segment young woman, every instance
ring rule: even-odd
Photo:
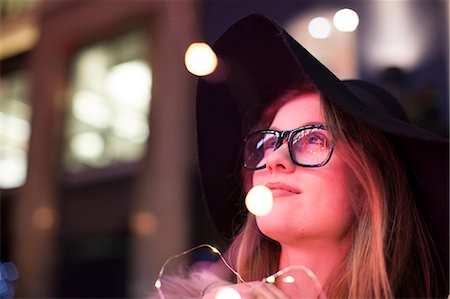
[[[423,298],[448,297],[448,141],[411,125],[398,102],[388,93],[375,85],[358,80],[342,81],[338,79],[272,20],[262,15],[251,15],[239,21],[226,31],[213,47],[221,62],[218,69],[222,80],[214,75],[199,80],[197,99],[197,121],[199,165],[204,196],[213,222],[222,234],[233,241],[226,256],[243,279],[228,287],[238,292],[242,298],[312,298],[324,295],[329,298]],[[259,283],[265,278],[284,268],[301,264],[312,271],[323,288],[320,294],[313,283],[306,283],[299,289],[283,283]],[[273,207],[268,215],[258,216],[247,213],[243,202],[246,193],[255,185],[264,185],[272,191]],[[196,298],[215,298],[223,283],[208,280]]]
[[[350,116],[321,97],[319,93],[299,88],[288,92],[268,108],[264,114],[263,130],[253,132],[247,137],[243,156],[247,189],[254,185],[266,185],[272,192],[274,200],[272,210],[268,215],[260,217],[248,214],[246,223],[233,245],[237,259],[237,270],[246,281],[258,281],[290,265],[305,265],[315,273],[329,298],[418,298],[431,298],[436,296],[437,269],[430,252],[428,232],[424,226],[408,184],[406,170],[391,143],[381,132]],[[292,293],[286,283],[277,286],[292,298],[319,295],[313,283],[303,285],[301,292]],[[251,289],[242,285],[237,288],[248,293]],[[258,294],[264,288],[253,288],[253,294]]]

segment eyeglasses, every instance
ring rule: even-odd
[[[326,164],[330,159],[333,151],[334,145],[324,125],[319,124],[300,127],[296,129],[283,131],[269,130],[262,130],[250,134],[244,139],[243,162],[243,168],[250,170],[256,170],[266,168],[267,157],[273,152],[282,146],[284,140],[287,141],[289,151],[291,159],[296,165],[304,167],[320,167]]]

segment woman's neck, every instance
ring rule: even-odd
[[[352,242],[351,238],[347,238],[339,241],[309,240],[293,245],[288,245],[282,244],[279,269],[283,269],[287,267],[297,265],[304,266],[311,270],[317,278],[319,283],[323,286],[331,274],[341,263],[345,258],[351,246]],[[277,286],[293,298],[304,297],[313,297],[317,298],[319,294],[317,291],[317,285],[314,280],[304,270],[295,270],[294,266],[294,270],[287,272],[285,278],[288,274],[301,283],[301,289],[299,284],[293,283],[282,283],[280,279]],[[299,296],[298,292],[301,292],[301,296]]]

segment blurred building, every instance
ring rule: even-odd
[[[266,13],[282,23],[293,36],[342,78],[362,78],[380,83],[397,95],[415,123],[448,137],[449,81],[448,70],[449,38],[448,2],[436,0],[410,1],[231,1],[71,0],[3,0],[0,4],[0,114],[1,262],[13,261],[21,276],[13,284],[17,298],[56,298],[144,297],[152,288],[160,267],[168,257],[198,244],[207,242],[224,247],[205,215],[196,172],[194,115],[195,77],[188,73],[184,65],[184,53],[190,43],[197,41],[213,42],[236,19],[253,12]],[[333,21],[335,13],[343,8],[350,8],[359,14],[359,22],[353,31],[341,31]],[[311,20],[321,17],[317,31],[323,36],[313,38]]]
[[[2,83],[1,114],[2,120],[2,261],[14,261],[21,277],[15,283],[17,297],[133,297],[150,289],[157,269],[168,254],[190,245],[189,202],[195,191],[191,185],[194,174],[194,138],[193,119],[194,79],[184,69],[183,56],[189,42],[197,38],[197,9],[192,1],[174,3],[169,1],[2,1],[1,45]]]

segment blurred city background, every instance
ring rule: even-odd
[[[141,0],[0,0],[0,176],[1,200],[0,297],[33,298],[144,298],[152,289],[160,267],[168,257],[201,243],[210,243],[224,250],[227,244],[216,233],[209,221],[202,202],[196,166],[194,101],[196,77],[187,71],[184,60],[186,50],[192,42],[213,43],[228,26],[241,17],[254,12],[265,13],[278,21],[299,41],[342,79],[360,78],[378,83],[396,94],[414,123],[448,138],[449,102],[449,4],[447,0],[349,1],[309,1]],[[341,27],[336,12],[344,8],[350,8],[355,14],[341,16],[341,20],[354,22],[352,28]]]

